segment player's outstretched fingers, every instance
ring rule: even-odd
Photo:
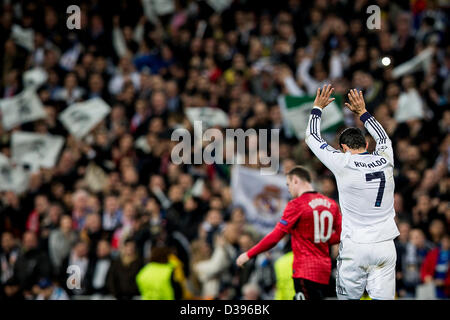
[[[328,85],[324,85],[324,97],[327,97],[328,95],[329,88]]]
[[[327,88],[326,85],[324,85],[321,92],[321,97],[326,97],[326,92]]]
[[[355,103],[358,103],[359,101],[358,93],[357,89],[353,89],[352,91],[352,95]]]
[[[364,100],[364,99],[362,91],[363,90],[359,91],[359,97],[362,103]]]
[[[330,88],[328,96],[328,97],[332,96],[330,95],[333,94],[334,90],[333,86],[332,88],[330,84]]]
[[[358,103],[358,105],[361,105],[363,102],[363,100],[361,96],[361,91],[359,91],[357,90],[355,94],[356,94],[356,99]]]
[[[351,90],[348,94],[349,102],[350,100],[351,105],[354,105],[355,103],[354,99],[351,93]]]

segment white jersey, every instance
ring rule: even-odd
[[[371,243],[392,240],[398,236],[399,232],[395,222],[394,197],[394,179],[393,175],[394,163],[392,144],[385,131],[375,118],[367,112],[360,117],[365,127],[376,141],[376,150],[371,154],[367,152],[359,154],[343,153],[328,145],[320,136],[321,108],[313,107],[307,128],[305,141],[312,151],[326,167],[332,171],[336,179],[339,196],[339,203],[342,213],[342,228],[341,239],[348,238],[357,243]]]

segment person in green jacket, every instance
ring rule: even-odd
[[[295,297],[295,292],[294,285],[292,280],[293,270],[293,261],[294,257],[292,251],[290,251],[285,254],[276,260],[274,266],[276,277],[276,287],[275,300],[291,300]]]
[[[175,280],[174,275],[175,266],[169,261],[170,250],[166,247],[158,247],[160,246],[152,248],[150,262],[140,270],[136,277],[136,281],[142,300],[174,300],[181,299],[182,292],[180,284]]]

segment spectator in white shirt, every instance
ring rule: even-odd
[[[71,72],[66,75],[64,82],[64,87],[56,91],[54,95],[54,100],[60,100],[64,101],[69,105],[74,103],[78,101],[83,97],[85,90],[78,86],[78,82],[76,74]]]
[[[136,70],[129,55],[128,54],[121,57],[118,67],[115,73],[110,81],[108,86],[110,94],[115,95],[119,94],[122,90],[125,82],[129,81],[130,79],[133,85],[136,90],[140,88],[140,78],[139,74]]]
[[[102,217],[102,228],[107,231],[113,231],[121,224],[122,216],[122,210],[120,209],[119,202],[116,195],[108,195],[104,201],[104,209]]]

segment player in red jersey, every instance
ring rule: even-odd
[[[293,270],[293,277],[296,294],[294,299],[301,300],[316,300],[324,298],[324,292],[329,281],[331,272],[331,260],[329,250],[330,245],[339,243],[341,230],[341,216],[339,208],[335,201],[315,191],[311,184],[311,175],[305,168],[298,166],[287,172],[287,185],[290,193],[293,198],[287,205],[281,219],[272,232],[265,236],[261,241],[248,251],[241,254],[236,261],[237,265],[241,266],[255,256],[272,248],[288,233],[292,235],[291,242],[294,255]]]

